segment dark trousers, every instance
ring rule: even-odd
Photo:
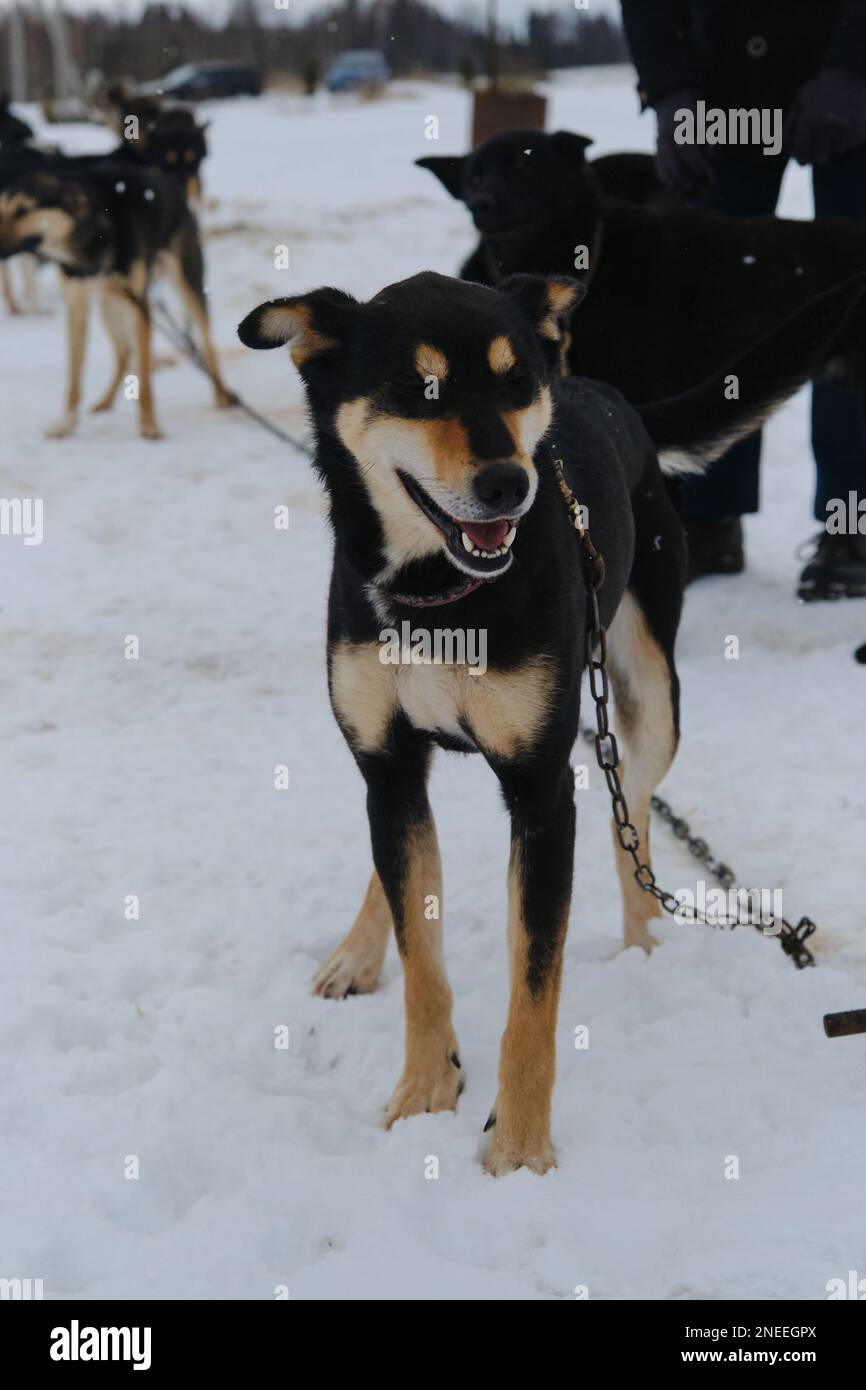
[[[849,491],[866,491],[866,420],[862,392],[818,381],[812,387],[812,446],[816,463],[815,517],[823,524],[827,518],[826,504],[830,498],[847,498]],[[760,430],[733,447],[698,477],[683,477],[680,496],[683,515],[692,520],[714,520],[759,510]],[[741,162],[721,160],[715,164],[716,182],[701,204],[733,216],[769,215],[775,210],[784,170],[784,160],[770,157],[761,161]],[[815,217],[844,216],[866,223],[866,149],[861,148],[812,169]]]

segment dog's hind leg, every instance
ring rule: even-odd
[[[120,295],[106,287],[100,293],[100,309],[103,322],[114,347],[115,355],[115,367],[111,381],[105,393],[92,407],[92,413],[98,413],[110,410],[119,387],[127,371],[132,346],[130,328],[132,322],[131,315],[135,312],[129,304],[122,299]]]
[[[686,557],[683,529],[656,464],[651,464],[633,499],[635,547],[629,586],[608,632],[608,666],[616,703],[615,730],[622,754],[620,772],[631,819],[639,834],[641,861],[650,864],[649,829],[650,798],[673,761],[679,737],[679,683],[673,658],[685,580]],[[639,945],[648,953],[654,944],[648,924],[661,913],[657,901],[636,882],[634,860],[619,844],[614,824],[615,856],[623,900],[625,946]]]
[[[149,312],[146,306],[137,309],[136,320],[137,353],[139,373],[139,403],[140,433],[144,438],[157,440],[163,437],[156,421],[152,385],[151,342],[151,326]]]
[[[37,274],[39,264],[35,256],[24,254],[19,257],[21,271],[23,295],[26,312],[36,315],[42,312],[39,298]]]
[[[187,233],[180,238],[177,248],[164,254],[163,259],[175,281],[185,309],[197,332],[200,341],[203,361],[213,384],[215,404],[221,409],[234,405],[235,398],[223,382],[216,353],[211,336],[208,308],[204,288],[204,272],[201,248],[197,237]]]
[[[608,635],[608,666],[616,702],[616,735],[622,747],[620,774],[630,815],[640,840],[640,859],[650,864],[649,817],[651,796],[671,765],[677,744],[676,676],[672,661],[650,632],[642,609],[631,592],[625,594]],[[654,897],[642,889],[634,878],[635,867],[630,855],[622,849],[612,821],[616,861],[623,901],[625,946],[640,946],[648,953],[656,943],[649,930],[649,922],[662,914]]]
[[[374,870],[362,905],[349,933],[315,975],[312,992],[325,998],[342,999],[348,995],[371,992],[375,989],[384,959],[393,924],[392,916],[379,874]]]
[[[47,438],[63,438],[72,434],[76,426],[81,393],[81,381],[86,343],[87,325],[89,305],[89,286],[86,280],[61,275],[61,282],[67,309],[67,387],[65,412],[47,431]]]
[[[508,937],[511,990],[507,1024],[501,1041],[498,1096],[487,1126],[493,1130],[483,1166],[496,1177],[523,1166],[541,1175],[556,1163],[550,1132],[550,1114],[555,1071],[555,1039],[563,955],[571,895],[575,829],[573,777],[566,755],[555,761],[527,759],[524,766],[497,768],[512,820],[512,841],[508,880]]]

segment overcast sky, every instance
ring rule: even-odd
[[[498,11],[502,24],[521,29],[531,8],[572,13],[576,10],[575,0],[498,0]],[[63,0],[67,9],[82,11],[101,9],[134,17],[144,6],[144,0]],[[486,0],[427,0],[433,7],[449,14],[473,14],[480,17],[484,14]],[[185,0],[186,6],[218,18],[230,9],[230,0]],[[313,12],[328,7],[320,0],[289,0],[288,19],[294,16],[301,18]],[[618,0],[589,0],[584,9],[591,14],[612,14],[618,11]],[[8,8],[12,0],[0,0],[0,10]],[[263,11],[268,8],[267,0],[260,0]],[[42,0],[43,4],[52,4],[55,0]],[[366,0],[361,0],[362,8]]]

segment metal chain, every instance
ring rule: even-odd
[[[164,301],[154,296],[150,305],[155,325],[168,339],[176,349],[188,358],[206,375],[212,380],[211,374],[193,337],[174,317]],[[306,442],[291,435],[252,407],[236,393],[232,393],[232,404],[260,426],[307,458],[314,458],[314,449]]]
[[[752,926],[763,934],[778,936],[783,949],[799,968],[814,965],[814,956],[804,942],[816,931],[816,923],[804,916],[795,928],[783,918],[772,915],[764,922],[738,917],[715,924],[659,886],[651,867],[642,860],[640,836],[630,816],[619,772],[620,757],[616,737],[609,725],[609,692],[606,630],[599,616],[598,595],[604,582],[605,570],[603,558],[593,543],[580,506],[565,477],[563,460],[552,455],[557,481],[589,565],[587,586],[590,612],[586,635],[586,662],[596,715],[596,731],[584,730],[585,736],[594,743],[598,764],[604,774],[612,805],[615,833],[620,846],[632,858],[635,878],[642,890],[653,896],[663,910],[695,924],[733,928],[742,925]],[[651,805],[670,825],[676,837],[687,842],[690,852],[701,861],[727,891],[737,885],[733,870],[723,862],[714,858],[706,841],[691,835],[688,823],[674,814],[668,803],[653,795]]]

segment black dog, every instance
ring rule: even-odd
[[[51,437],[64,437],[74,430],[77,420],[86,331],[89,285],[99,283],[104,322],[116,349],[115,373],[107,391],[94,410],[109,410],[133,353],[137,358],[140,428],[145,438],[160,438],[154,412],[151,379],[151,330],[147,291],[157,269],[169,273],[201,340],[203,357],[214,385],[216,405],[227,406],[234,400],[222,382],[210,334],[198,227],[179,182],[129,162],[88,159],[43,161],[36,170],[14,179],[0,195],[0,258],[28,252],[60,266],[68,311],[68,381],[64,416],[48,431]]]
[[[741,354],[808,300],[866,269],[866,228],[840,218],[810,222],[764,217],[745,220],[684,206],[660,209],[606,198],[585,158],[586,138],[563,131],[552,135],[518,131],[496,136],[466,157],[427,157],[416,162],[433,172],[453,196],[467,204],[482,240],[462,274],[491,285],[515,272],[575,273],[591,287],[587,302],[569,325],[568,369],[613,383],[632,401],[650,401],[686,390]],[[859,314],[815,369],[860,388],[866,383],[866,314]]]
[[[673,653],[685,571],[683,536],[653,446],[693,459],[714,456],[798,386],[862,291],[848,286],[814,306],[736,365],[743,385],[739,401],[725,400],[721,379],[640,415],[611,387],[557,374],[562,326],[585,292],[574,280],[517,275],[495,290],[426,273],[388,288],[364,305],[334,288],[260,305],[241,323],[238,335],[251,348],[287,344],[304,381],[317,441],[316,467],[328,487],[335,545],[329,609],[328,656],[331,705],[365,782],[375,874],[350,934],[317,975],[316,991],[331,998],[374,988],[393,921],[405,973],[406,1059],[386,1119],[454,1108],[462,1084],[442,951],[440,863],[426,786],[433,747],[481,752],[500,781],[512,825],[508,927],[512,991],[486,1167],[496,1175],[523,1165],[542,1174],[555,1162],[549,1128],[557,1005],[572,881],[575,822],[570,754],[577,732],[587,606],[580,552],[557,482],[554,459],[560,458],[607,565],[601,606],[623,740],[628,803],[646,857],[649,798],[671,762],[678,739],[678,686]],[[625,941],[648,948],[655,903],[636,883],[625,852],[617,854],[624,904]],[[421,665],[386,656],[387,631],[407,622]],[[470,633],[486,634],[486,669],[465,663]]]
[[[655,160],[652,155],[637,152],[617,152],[589,160],[589,166],[592,175],[605,198],[628,201],[661,210],[684,205],[681,197],[664,186],[658,177]]]
[[[0,149],[5,150],[21,144],[33,138],[34,133],[29,124],[10,110],[9,97],[3,93],[0,97]]]

